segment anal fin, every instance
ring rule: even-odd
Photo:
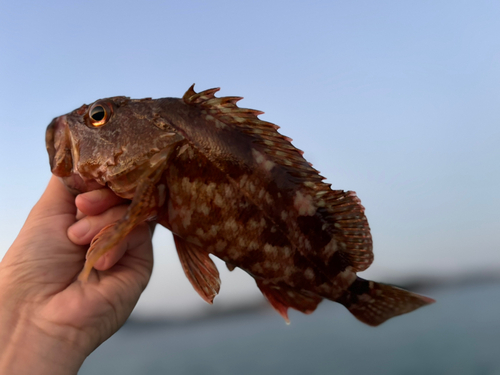
[[[210,258],[208,252],[207,252],[195,245],[188,242],[174,234],[174,240],[177,250],[184,272],[194,288],[203,299],[210,304],[212,304],[214,297],[218,294],[221,282],[220,283],[219,273],[214,263]]]
[[[288,315],[288,308],[292,308],[306,314],[310,314],[316,309],[318,304],[322,301],[321,297],[314,295],[307,295],[302,292],[283,285],[278,285],[270,283],[266,284],[261,280],[256,280],[257,285],[263,294],[274,308],[285,320],[288,325],[290,322]]]

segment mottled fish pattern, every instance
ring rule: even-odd
[[[254,277],[259,288],[275,309],[288,321],[287,311],[290,307],[305,313],[312,313],[323,298],[341,303],[358,319],[370,325],[378,325],[392,317],[406,313],[433,302],[432,299],[391,286],[361,279],[355,274],[368,268],[373,261],[372,240],[364,209],[354,192],[334,190],[291,143],[290,139],[280,134],[276,125],[258,119],[262,112],[238,107],[239,97],[215,97],[216,88],[196,93],[192,86],[182,98],[172,98],[132,100],[126,97],[115,97],[99,100],[53,120],[47,129],[46,140],[52,172],[61,178],[70,190],[77,193],[108,186],[118,195],[131,200],[127,213],[121,220],[100,232],[91,244],[90,253],[79,279],[87,279],[97,259],[118,243],[138,224],[144,221],[155,221],[172,231],[180,260],[187,277],[203,299],[211,304],[220,289],[219,272],[208,254],[212,254],[225,261],[230,270],[239,267]]]

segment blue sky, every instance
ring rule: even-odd
[[[261,118],[278,124],[335,189],[354,190],[363,201],[374,239],[375,263],[361,276],[386,281],[417,275],[449,275],[500,269],[500,22],[500,4],[492,1],[251,1],[176,1],[73,1],[5,1],[0,4],[0,150],[0,257],[8,249],[50,176],[44,141],[45,128],[52,118],[103,97],[119,95],[134,97],[180,97],[193,82],[198,90],[221,86],[220,94],[246,97],[239,105],[267,112]],[[197,311],[204,305],[183,276],[169,233],[160,232],[155,240],[156,262],[153,280],[138,307],[138,314],[183,314],[186,309]],[[227,273],[221,264],[223,288],[215,303],[222,305],[259,297],[253,281],[242,272]]]

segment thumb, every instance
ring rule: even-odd
[[[74,218],[76,213],[75,198],[66,188],[61,180],[52,174],[47,187],[39,200],[33,208],[27,220],[31,219],[45,217],[68,214]]]

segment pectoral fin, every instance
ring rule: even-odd
[[[125,215],[118,221],[103,228],[94,238],[87,253],[86,261],[83,269],[77,278],[81,281],[86,282],[94,265],[98,259],[110,250],[126,237],[138,224],[147,220],[156,210],[156,202],[154,195],[156,188],[153,183],[144,183],[138,188],[133,200],[129,206]]]
[[[283,285],[267,284],[260,280],[256,280],[257,285],[263,294],[268,300],[275,310],[278,311],[288,325],[290,322],[288,315],[288,308],[293,308],[306,314],[310,314],[316,309],[318,304],[322,301],[322,298],[315,295],[307,295],[303,292],[291,288]]]
[[[215,265],[209,256],[208,252],[193,244],[188,242],[174,234],[174,240],[181,263],[187,277],[194,288],[203,299],[210,304],[212,304],[214,297],[218,294],[220,287],[220,283],[219,273]]]
[[[87,281],[94,265],[100,257],[109,251],[121,241],[139,224],[155,216],[157,210],[161,195],[156,187],[156,185],[162,174],[171,150],[168,149],[153,156],[149,162],[148,166],[140,177],[132,201],[127,210],[126,214],[114,224],[109,225],[101,230],[92,242],[88,252],[86,261],[83,269],[77,278],[81,281]]]

